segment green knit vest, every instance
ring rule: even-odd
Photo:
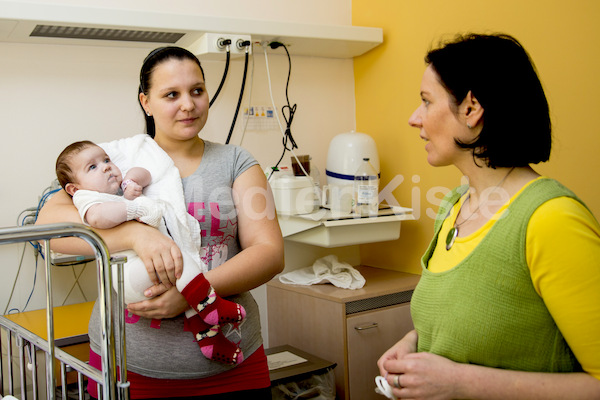
[[[426,267],[435,247],[443,220],[467,188],[461,186],[448,194],[440,207],[435,225],[435,235],[422,259],[422,276],[411,300],[411,311],[415,327],[418,333],[418,351],[431,352],[461,363],[469,363],[513,370],[549,372],[581,371],[581,367],[563,337],[542,300],[534,288],[526,261],[526,240],[527,226],[532,213],[543,203],[553,198],[565,196],[581,201],[569,190],[556,181],[549,179],[539,179],[527,187],[505,211],[504,216],[495,223],[473,252],[452,269],[439,273],[431,273]]]

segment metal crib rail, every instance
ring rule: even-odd
[[[129,394],[126,369],[123,297],[123,277],[122,268],[118,268],[119,274],[118,280],[119,286],[115,309],[118,314],[116,333],[113,321],[112,310],[112,281],[109,252],[103,240],[92,229],[80,224],[61,224],[42,225],[4,228],[0,228],[0,245],[30,241],[43,242],[46,268],[46,299],[47,341],[0,315],[0,326],[8,330],[7,334],[9,343],[7,347],[8,357],[9,392],[13,393],[13,376],[11,354],[13,332],[16,336],[21,364],[21,398],[27,398],[24,368],[24,340],[35,348],[46,351],[46,368],[47,398],[53,400],[56,395],[56,375],[54,359],[61,360],[61,374],[64,380],[65,364],[77,371],[80,391],[82,391],[82,374],[99,383],[101,399],[111,399],[129,400]],[[101,355],[102,359],[102,372],[89,366],[84,362],[55,347],[52,290],[52,274],[50,258],[50,238],[77,237],[83,239],[92,247],[96,260],[98,275],[98,299],[101,303],[100,314],[102,333]],[[119,337],[119,359],[117,363],[115,346],[115,334]],[[35,371],[35,366],[32,371],[34,390],[34,398],[37,398]],[[4,396],[3,375],[0,381],[0,393]],[[0,362],[0,376],[5,374]],[[120,371],[120,378],[117,380],[117,366]],[[34,359],[31,364],[36,365]],[[116,262],[122,264],[123,260]]]

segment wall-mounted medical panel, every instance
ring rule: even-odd
[[[236,35],[249,35],[254,43],[278,41],[286,44],[291,54],[296,55],[337,58],[351,58],[365,53],[383,42],[383,31],[379,28],[338,25],[324,25],[279,21],[235,18],[125,9],[115,9],[85,5],[43,3],[28,1],[0,0],[0,41],[7,42],[115,46],[153,48],[161,44],[171,44],[187,47],[197,43],[206,32]]]

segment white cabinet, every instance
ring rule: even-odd
[[[374,392],[374,379],[378,374],[376,362],[380,355],[412,328],[409,307],[410,298],[419,279],[417,275],[363,266],[357,267],[367,281],[363,289],[353,290],[341,289],[329,284],[308,286],[286,285],[276,280],[267,283],[269,346],[290,345],[337,364],[335,370],[337,396],[340,400],[382,400],[381,396]]]

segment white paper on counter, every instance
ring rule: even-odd
[[[288,351],[267,355],[268,365],[269,370],[272,370],[282,368],[307,362],[307,360],[295,354]]]

